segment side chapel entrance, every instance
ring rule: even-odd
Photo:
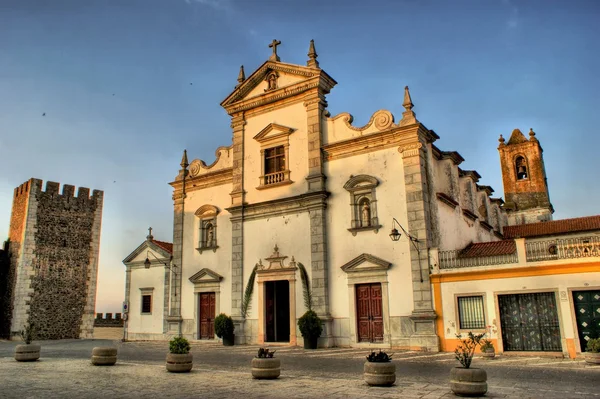
[[[284,262],[287,256],[280,255],[279,248],[275,246],[273,254],[264,259],[270,263],[264,266],[260,260],[256,267],[256,276],[258,287],[258,343],[262,344],[266,342],[287,342],[291,345],[296,345],[297,341],[296,332],[296,315],[295,284],[297,267],[293,257],[287,266]]]
[[[384,329],[382,305],[382,291],[380,282],[371,284],[356,284],[356,302],[358,342],[383,342],[384,334]]]
[[[199,305],[198,304],[199,314],[198,318],[199,322],[199,329],[198,327],[199,335],[199,339],[214,339],[214,329],[215,307],[215,292],[210,293],[201,293],[198,295]]]
[[[265,312],[266,334],[265,341],[270,342],[289,342],[290,334],[290,318],[289,295],[289,282],[286,280],[270,281],[265,282]]]

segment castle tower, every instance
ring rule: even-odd
[[[546,175],[541,147],[532,129],[528,132],[530,137],[528,140],[519,129],[514,129],[507,144],[501,134],[499,141],[500,143],[498,149],[500,156],[505,198],[505,208],[507,212],[509,225],[532,223],[552,220],[553,207],[550,201]]]
[[[103,191],[94,190],[90,198],[90,189],[80,187],[75,196],[75,186],[63,184],[62,193],[59,193],[60,183],[48,182],[42,191],[42,180],[32,178],[15,189],[10,223],[8,248],[9,266],[6,297],[0,310],[2,315],[3,327],[0,334],[7,337],[16,336],[29,320],[35,327],[35,339],[92,338],[93,330],[103,196]]]

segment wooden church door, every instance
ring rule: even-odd
[[[215,307],[215,293],[200,293],[199,296],[199,339],[214,339],[214,329]]]
[[[358,342],[383,342],[383,321],[381,284],[376,283],[374,284],[364,284],[356,285],[356,306],[357,318]]]

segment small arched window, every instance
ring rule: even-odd
[[[215,206],[206,204],[200,207],[194,214],[199,218],[199,247],[195,248],[201,253],[207,249],[212,249],[214,253],[218,247],[217,240],[217,215],[219,211]]]
[[[521,180],[526,179],[528,178],[528,174],[527,165],[525,158],[521,156],[520,156],[516,158],[515,163],[516,172],[517,180]]]

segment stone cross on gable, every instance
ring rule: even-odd
[[[147,238],[148,240],[152,240],[153,238],[152,231],[152,227],[149,227],[148,230],[149,232]]]
[[[281,43],[282,42],[275,39],[269,44],[269,47],[273,49],[273,52],[269,59],[269,60],[276,61],[280,61],[280,59],[278,55],[277,54],[277,46],[281,44]]]

